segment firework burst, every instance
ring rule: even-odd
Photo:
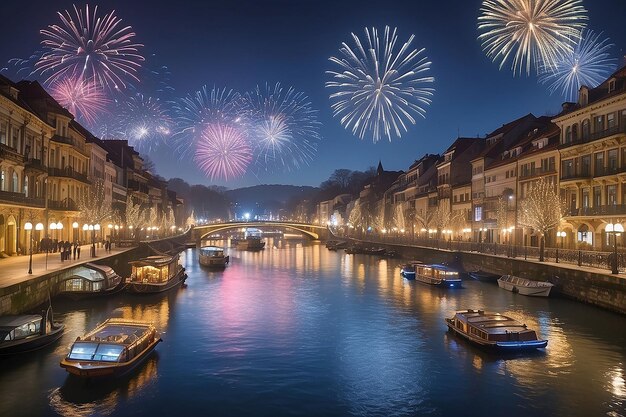
[[[267,84],[264,90],[258,87],[252,92],[246,94],[244,98],[243,113],[243,119],[254,148],[256,166],[262,171],[284,170],[288,171],[299,168],[310,163],[317,150],[318,143],[321,138],[319,133],[320,123],[317,116],[318,111],[313,109],[307,96],[290,88],[284,88],[278,83],[273,86]]]
[[[168,110],[160,100],[137,93],[124,102],[119,104],[118,117],[118,135],[128,140],[130,145],[142,152],[148,153],[156,147],[171,135],[172,121],[168,113]]]
[[[566,100],[576,101],[578,97],[578,91],[582,85],[594,88],[610,75],[616,67],[617,59],[609,57],[612,45],[608,39],[601,38],[602,34],[586,29],[582,33],[581,37],[570,54],[563,57],[552,70],[548,69],[538,80],[542,83],[547,84],[551,94],[560,89]]]
[[[386,26],[381,40],[377,28],[365,29],[364,42],[352,32],[354,48],[343,42],[339,57],[331,57],[330,61],[339,68],[335,70],[327,71],[332,80],[326,82],[326,86],[334,91],[330,96],[334,116],[339,117],[343,126],[361,139],[370,131],[374,142],[384,137],[391,141],[393,135],[400,137],[407,129],[408,123],[416,124],[415,116],[425,117],[426,108],[430,103],[435,89],[430,87],[435,79],[429,75],[431,63],[423,54],[425,49],[413,49],[412,45],[415,35],[411,36],[400,48],[396,48],[398,38],[395,27],[392,31]]]
[[[94,124],[100,114],[105,112],[110,101],[106,97],[101,87],[94,83],[83,79],[80,77],[70,77],[57,80],[52,84],[50,93],[57,101],[71,113],[79,119],[90,124]]]
[[[222,123],[214,123],[207,126],[200,136],[197,146],[194,158],[198,166],[211,180],[220,179],[227,180],[240,177],[244,175],[252,159],[252,153],[243,133],[238,127],[232,126]]]
[[[80,77],[93,80],[101,85],[116,89],[125,87],[125,79],[129,78],[137,80],[136,73],[144,59],[139,51],[143,45],[134,42],[135,34],[130,26],[121,26],[121,21],[113,11],[101,17],[97,16],[98,6],[91,9],[86,5],[84,10],[74,6],[74,17],[67,9],[64,13],[58,12],[61,21],[60,25],[54,24],[40,31],[44,38],[42,42],[45,51],[35,65],[35,71],[47,75],[46,83],[51,83],[63,77]]]
[[[196,145],[208,126],[215,123],[231,124],[238,118],[238,110],[241,103],[241,96],[233,90],[216,88],[209,89],[204,85],[200,90],[186,96],[175,103],[173,108],[176,122],[176,133],[172,137],[176,149],[182,158],[188,157],[195,151]]]
[[[509,60],[514,74],[521,73],[525,70],[529,76],[533,68],[539,73],[544,68],[554,68],[562,56],[570,54],[573,48],[572,40],[578,39],[587,19],[586,12],[581,0],[484,0],[481,7],[481,14],[478,18],[478,28],[481,33],[478,37],[486,54],[494,61],[500,61],[500,70]]]

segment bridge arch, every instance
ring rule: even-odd
[[[249,227],[260,228],[274,227],[297,231],[308,236],[313,240],[317,240],[321,237],[319,231],[326,230],[326,228],[321,226],[302,224],[296,224],[281,222],[238,222],[236,223],[231,223],[217,224],[202,226],[196,226],[195,228],[198,234],[198,240],[202,240],[206,238],[210,235],[221,231],[237,229],[242,227],[249,228]],[[314,231],[308,229],[314,229]]]

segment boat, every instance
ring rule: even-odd
[[[544,348],[547,346],[548,341],[539,339],[535,331],[527,328],[527,326],[511,318],[498,313],[486,312],[482,310],[476,310],[468,309],[468,310],[456,312],[454,317],[445,319],[447,325],[449,330],[482,347],[503,352],[511,352]]]
[[[224,268],[229,262],[229,256],[224,254],[224,248],[213,246],[206,246],[200,248],[199,261],[200,265],[208,267],[219,268]]]
[[[56,341],[62,336],[64,329],[64,325],[53,321],[53,314],[50,306],[46,311],[42,311],[42,314],[19,315],[12,315],[0,317],[0,355],[6,355],[26,352],[41,348]]]
[[[244,239],[237,241],[237,249],[242,250],[247,250],[251,251],[260,250],[264,249],[265,243],[260,237],[249,236]]]
[[[495,282],[502,276],[499,274],[495,274],[481,270],[479,268],[479,270],[468,272],[468,274],[471,278],[480,281],[491,282]]]
[[[71,347],[66,357],[59,364],[69,373],[83,378],[106,377],[116,377],[126,374],[142,363],[154,349],[161,340],[160,336],[152,324],[122,319],[109,319],[82,337],[78,337]]]
[[[115,293],[124,289],[125,285],[124,279],[114,271],[111,267],[103,265],[99,265],[91,263],[84,264],[68,270],[66,277],[57,284],[57,293],[62,296],[74,299],[78,299]]]
[[[505,275],[498,279],[498,284],[500,288],[527,296],[531,296],[548,297],[554,284],[547,282],[531,280],[510,275]]]
[[[399,253],[397,251],[393,250],[386,250],[383,256],[387,258],[396,258],[400,257]]]
[[[127,290],[136,293],[155,293],[165,291],[184,282],[187,277],[185,270],[179,263],[179,254],[171,256],[163,254],[151,256],[135,261],[128,262],[132,268],[131,276],[127,280]]]
[[[401,267],[401,272],[400,272],[403,277],[408,280],[414,280],[416,276],[416,272],[415,267],[411,264],[406,264]]]
[[[416,271],[416,280],[426,284],[446,288],[461,288],[462,284],[462,281],[457,271],[447,266],[438,264],[424,264],[420,262],[414,262],[413,265]]]

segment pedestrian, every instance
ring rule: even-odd
[[[75,240],[73,247],[73,259],[76,260],[77,250],[77,243]]]
[[[79,244],[77,247],[77,259],[80,259],[80,254],[81,248]]]

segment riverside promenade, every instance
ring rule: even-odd
[[[71,259],[62,262],[60,252],[44,254],[46,253],[33,254],[32,259],[32,274],[28,274],[29,264],[29,255],[24,255],[0,259],[0,288],[3,288],[28,281],[50,273],[59,271],[89,262],[101,262],[102,260],[133,249],[134,248],[113,248],[109,253],[102,247],[96,247],[96,257],[90,257],[91,244],[81,245],[80,259],[73,260],[73,252]]]

